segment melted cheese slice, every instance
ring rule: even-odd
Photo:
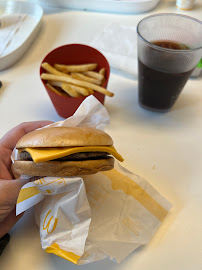
[[[125,160],[123,158],[116,150],[113,146],[89,146],[85,147],[77,147],[69,148],[71,147],[57,148],[26,148],[18,150],[20,151],[26,151],[30,154],[32,158],[35,163],[44,162],[60,158],[66,156],[76,153],[83,152],[96,152],[94,151],[101,152],[106,152],[114,156],[117,160],[121,161]]]

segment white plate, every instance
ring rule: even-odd
[[[98,11],[102,12],[121,13],[139,13],[146,12],[152,9],[158,4],[160,0],[28,0],[37,3],[39,3],[45,7],[53,7],[62,8],[77,9],[81,10]]]
[[[22,57],[25,52],[31,44],[34,39],[35,38],[40,26],[43,14],[43,9],[38,5],[31,3],[8,1],[0,1],[0,38],[1,42],[0,47],[0,70],[3,70],[9,67]]]

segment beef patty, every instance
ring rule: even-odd
[[[108,157],[108,153],[106,152],[81,152],[73,154],[60,158],[54,160],[61,161],[69,161],[67,160],[75,161],[84,160],[101,159],[106,159]],[[28,152],[24,151],[23,151],[21,152],[20,153],[20,158],[21,160],[32,161],[32,157],[31,156]]]

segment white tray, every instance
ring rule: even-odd
[[[139,13],[146,12],[152,9],[158,4],[160,0],[28,0],[33,2],[38,3],[44,7],[50,7],[65,8],[82,10],[95,11],[103,12],[118,13]]]
[[[0,64],[0,70],[3,70],[9,67],[22,57],[25,52],[31,44],[34,39],[35,38],[40,26],[43,14],[43,9],[38,5],[31,3],[20,2],[14,1],[0,1],[0,19],[1,23],[0,30],[1,37]],[[4,46],[1,45],[4,40]]]

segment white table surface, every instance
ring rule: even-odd
[[[202,78],[193,79],[189,80],[174,107],[169,113],[153,113],[140,108],[137,101],[137,81],[112,72],[109,83],[109,89],[115,93],[114,98],[106,98],[106,106],[111,118],[111,123],[106,130],[113,138],[117,148],[125,159],[125,167],[147,179],[153,186],[173,204],[173,208],[149,244],[132,253],[120,264],[116,264],[108,259],[79,267],[80,269],[115,270],[146,270],[150,269],[161,270],[199,270],[202,266],[202,216],[201,212],[202,202],[202,150],[201,146],[202,130]],[[23,121],[44,120],[58,121],[63,119],[57,115],[51,102],[40,81],[39,74],[40,62],[49,51],[62,44],[75,42],[88,44],[95,33],[111,22],[127,23],[135,22],[149,14],[129,15],[107,14],[92,12],[66,11],[44,15],[42,28],[37,38],[21,60],[10,68],[0,73],[0,78],[5,86],[0,91],[0,116],[1,122],[0,137],[12,128]],[[78,267],[54,255],[48,254],[41,248],[38,228],[35,224],[33,209],[27,211],[23,217],[11,231],[11,241],[0,258],[0,270],[16,269],[25,270],[33,270],[78,269]],[[177,12],[174,1],[161,1],[157,8],[150,13],[165,12]],[[185,13],[202,20],[202,5],[199,0],[195,9]]]

